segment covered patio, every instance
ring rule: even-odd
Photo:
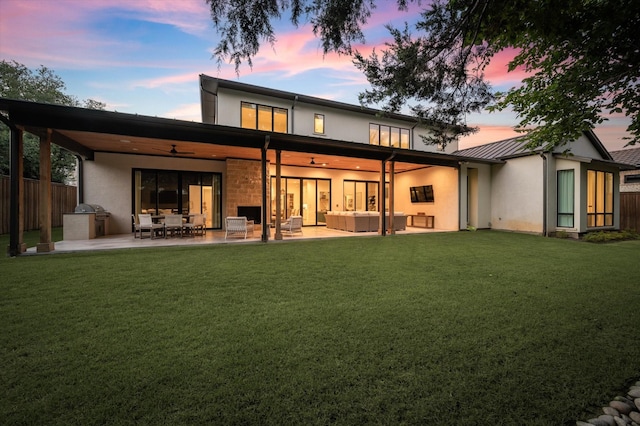
[[[257,227],[254,234],[245,238],[231,238],[225,239],[225,231],[207,231],[206,235],[202,236],[179,238],[158,238],[154,239],[148,238],[135,238],[130,234],[121,234],[109,235],[87,240],[67,240],[56,242],[55,251],[45,253],[62,253],[141,248],[153,248],[175,246],[199,246],[217,244],[241,244],[261,242],[261,232]],[[353,232],[331,229],[321,226],[315,227],[305,227],[302,234],[297,234],[293,236],[285,236],[282,241],[296,241],[333,238],[352,238],[377,236],[378,232]],[[445,230],[413,227],[408,227],[404,230],[395,232],[400,235],[451,232]],[[36,247],[31,247],[23,253],[28,255],[46,254],[38,251]],[[269,232],[273,236],[275,229],[271,228]]]
[[[268,205],[269,177],[276,177],[275,192],[280,193],[280,171],[282,166],[305,167],[321,167],[328,163],[334,169],[367,171],[379,175],[379,201],[388,196],[388,202],[382,201],[379,207],[382,211],[394,212],[394,182],[395,174],[437,166],[458,170],[460,163],[472,159],[448,154],[425,152],[289,134],[269,132],[161,118],[5,99],[0,99],[0,111],[7,113],[0,118],[11,130],[11,150],[10,241],[8,255],[15,256],[24,253],[22,217],[23,202],[22,175],[22,133],[27,131],[40,137],[41,155],[41,179],[40,208],[41,238],[36,251],[43,252],[63,249],[67,242],[54,244],[51,240],[50,206],[49,155],[50,144],[54,143],[76,154],[79,160],[78,203],[83,203],[88,195],[84,187],[83,162],[92,162],[97,155],[126,154],[130,156],[152,156],[156,158],[165,158],[167,162],[188,159],[204,161],[224,161],[239,159],[258,162],[261,166],[259,181],[261,200],[262,223],[270,223],[271,219]],[[283,239],[278,219],[272,231],[266,226],[256,236],[264,242]],[[393,224],[387,225],[381,219],[378,234],[394,233]],[[275,173],[269,176],[268,165],[275,165]],[[310,164],[309,158],[316,158],[316,164]],[[226,216],[232,215],[227,205]],[[389,187],[385,195],[385,181]],[[305,228],[306,232],[311,233],[310,228]]]

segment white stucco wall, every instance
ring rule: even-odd
[[[543,229],[543,173],[543,161],[538,155],[511,159],[505,164],[492,166],[491,217],[492,229],[508,230],[526,232],[542,233]]]
[[[110,224],[110,234],[131,233],[132,191],[132,172],[133,168],[172,170],[182,170],[204,172],[215,172],[224,173],[225,163],[221,161],[195,160],[179,158],[161,157],[138,155],[127,155],[104,153],[95,153],[95,161],[85,161],[83,165],[84,169],[84,203],[99,204],[111,213]]]
[[[420,170],[396,174],[395,211],[401,211],[406,214],[416,214],[420,212],[434,216],[434,225],[436,229],[449,230],[459,230],[459,203],[458,170],[454,168],[442,167],[431,167]],[[433,185],[434,197],[434,203],[411,203],[409,186]]]

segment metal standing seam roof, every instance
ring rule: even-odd
[[[530,155],[534,153],[542,152],[542,148],[540,147],[532,151],[525,147],[526,141],[522,140],[521,136],[512,138],[456,151],[452,154],[463,156],[489,160],[513,158],[514,157]]]
[[[615,151],[610,152],[610,153],[614,160],[621,163],[630,164],[640,168],[640,147],[638,148],[627,149]]]

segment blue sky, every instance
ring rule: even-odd
[[[368,88],[367,81],[351,62],[351,58],[334,54],[323,56],[319,41],[314,38],[309,25],[302,25],[297,29],[285,20],[277,24],[277,43],[273,48],[266,43],[255,58],[253,68],[243,66],[238,77],[232,64],[219,66],[212,53],[219,38],[214,29],[207,4],[200,0],[0,0],[0,60],[14,60],[33,69],[43,65],[51,69],[65,81],[68,93],[82,99],[94,99],[106,103],[108,110],[195,121],[200,121],[198,75],[202,74],[350,103],[357,104],[359,93]],[[384,25],[390,23],[397,25],[416,19],[418,8],[414,6],[409,13],[397,11],[393,2],[380,2],[365,28],[366,44],[356,47],[366,55],[375,47],[379,50],[389,37]],[[480,127],[480,132],[460,141],[462,148],[512,137],[516,118],[511,112],[477,114],[469,117],[469,124]],[[614,117],[594,131],[611,151],[624,147],[626,121],[621,117]],[[507,53],[494,61],[486,73],[495,88],[505,90],[517,84],[522,75],[506,72]]]

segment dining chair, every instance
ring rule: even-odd
[[[182,231],[183,227],[182,215],[170,214],[164,216],[165,239],[170,232],[172,236],[179,234],[181,238],[183,235]]]
[[[183,232],[188,235],[193,236],[197,233],[204,236],[203,228],[204,230],[204,222],[202,214],[191,214],[189,220],[185,223],[183,223]]]
[[[163,233],[166,237],[166,233],[164,224],[154,223],[152,219],[151,214],[138,214],[139,221],[140,235],[141,240],[143,237],[143,231],[148,231],[150,234],[150,238],[153,239],[157,233]]]
[[[134,234],[134,238],[138,238],[138,234],[140,231],[140,239],[141,237],[141,230],[140,225],[136,220],[136,218],[134,214],[131,215],[132,219],[132,226]]]

